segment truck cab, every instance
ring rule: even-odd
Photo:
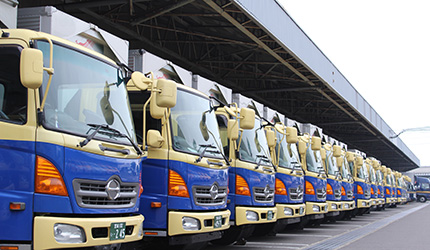
[[[384,174],[385,184],[384,189],[385,191],[386,207],[391,207],[395,205],[394,193],[392,183],[391,173],[391,169],[383,165],[382,167],[382,171]]]
[[[171,90],[170,94],[176,97],[176,105],[162,109],[157,107],[157,103],[163,100],[158,95],[129,86],[129,94],[137,133],[141,136],[138,141],[146,149],[147,157],[142,166],[142,182],[143,190],[141,198],[140,213],[145,214],[147,219],[143,225],[144,241],[138,243],[143,246],[154,244],[165,244],[177,248],[185,247],[198,248],[203,247],[211,240],[221,238],[221,231],[229,228],[229,222],[230,212],[227,208],[229,162],[224,156],[220,134],[213,104],[209,97],[198,91],[166,79],[156,79],[150,74],[150,78],[139,76],[145,81],[153,80],[152,88],[164,89],[169,83],[174,85],[177,91]]]
[[[245,244],[247,239],[253,232],[257,225],[267,224],[268,223],[272,224],[276,222],[277,214],[277,210],[275,206],[275,169],[272,163],[269,147],[275,146],[275,142],[274,133],[270,137],[266,137],[266,133],[264,128],[266,124],[259,116],[255,115],[255,111],[244,107],[238,108],[235,104],[231,104],[231,108],[226,106],[218,108],[216,112],[219,128],[222,132],[223,144],[224,149],[230,161],[230,167],[228,172],[229,182],[228,208],[231,212],[230,221],[230,228],[223,235],[221,239],[212,241],[213,244],[222,245],[227,245],[236,242],[239,244]],[[240,129],[240,133],[233,136],[229,124],[239,125]]]
[[[372,210],[376,210],[378,203],[378,194],[377,189],[378,191],[377,183],[376,174],[375,170],[373,166],[373,161],[374,159],[369,157],[368,159],[367,157],[365,162],[366,162],[365,166],[367,170],[366,170],[368,173],[371,190],[370,191],[371,195],[370,200],[371,204],[371,208]]]
[[[354,179],[349,166],[346,156],[346,151],[342,150],[340,155],[337,159],[337,164],[341,174],[342,178],[342,188],[341,192],[342,210],[338,218],[349,218],[352,216],[352,212],[355,208],[354,191]]]
[[[369,209],[371,205],[370,201],[371,193],[371,188],[369,180],[369,176],[366,168],[368,167],[363,167],[364,163],[363,157],[354,152],[348,151],[347,154],[347,158],[350,169],[353,175],[354,181],[354,192],[355,202],[356,207],[354,211],[355,214],[361,214],[365,213]]]
[[[327,219],[331,220],[335,220],[334,217],[340,215],[340,211],[343,210],[341,198],[342,190],[342,176],[338,167],[337,162],[337,158],[341,156],[341,147],[336,145],[332,146],[330,143],[325,143],[322,148],[322,155],[323,165],[327,174],[327,193],[326,200],[328,207],[328,211],[325,215]]]
[[[121,68],[108,58],[100,54],[73,43],[45,33],[26,30],[2,30],[0,41],[0,138],[0,227],[0,249],[57,249],[109,245],[118,247],[122,243],[142,239],[142,224],[144,217],[138,213],[141,187],[140,170],[143,155],[137,144],[126,90]]]
[[[407,202],[414,201],[417,199],[416,195],[416,191],[415,187],[412,182],[411,178],[409,176],[405,176],[405,181],[407,192]]]
[[[375,171],[376,181],[376,188],[377,188],[375,192],[377,193],[377,210],[381,210],[384,209],[385,203],[384,181],[384,176],[382,172],[382,168],[381,164],[378,160],[374,159],[372,161],[372,165]]]
[[[430,179],[425,177],[415,177],[415,182],[417,201],[419,202],[425,203],[430,197]]]
[[[276,134],[277,143],[272,152],[272,157],[274,164],[277,168],[276,174],[275,193],[275,202],[277,210],[277,224],[275,232],[282,231],[287,225],[300,222],[300,217],[305,216],[304,191],[304,173],[300,163],[299,153],[297,147],[298,138],[297,133],[297,129],[293,127],[287,127],[281,123],[276,123],[274,127]]]
[[[317,136],[311,136],[306,133],[299,137],[298,148],[301,158],[302,167],[305,172],[305,192],[304,199],[306,207],[305,216],[301,218],[301,224],[305,225],[312,221],[316,221],[317,225],[324,217],[324,216],[328,211],[328,206],[326,200],[327,190],[327,179],[323,164],[323,160],[321,154],[321,138]]]

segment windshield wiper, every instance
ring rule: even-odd
[[[197,163],[201,161],[204,155],[208,148],[213,148],[217,149],[216,148],[213,144],[199,144],[199,146],[204,148],[202,152],[201,152],[199,156],[195,161],[195,163]],[[220,153],[220,151],[216,150],[211,150],[207,152],[216,153]]]
[[[261,161],[265,161],[266,162],[271,163],[268,157],[264,155],[256,155],[257,158],[259,158],[258,162],[257,160],[257,164],[255,168],[256,169],[258,169],[261,164],[260,165]]]
[[[108,130],[106,131],[112,132],[111,136],[119,137],[128,139],[128,140],[136,151],[138,155],[144,154],[142,152],[136,143],[127,135],[123,134],[119,131],[113,128],[109,127],[109,125],[105,124],[86,124],[91,127],[90,130],[95,129],[93,133],[90,134],[82,141],[79,144],[80,147],[83,147],[89,143],[95,136],[101,130]]]

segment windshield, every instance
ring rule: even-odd
[[[320,150],[317,150],[315,151],[310,148],[312,147],[308,147],[306,152],[306,156],[307,170],[313,172],[320,173],[318,172],[323,171],[325,172],[322,165],[322,160]]]
[[[171,108],[171,118],[170,118],[173,143],[173,147],[175,150],[198,155],[203,154],[203,156],[221,158],[222,156],[221,140],[214,110],[209,99],[197,94],[186,91],[178,88],[177,97],[177,103],[175,107]]]
[[[386,183],[387,185],[391,185],[391,180],[390,175],[386,175]]]
[[[341,174],[342,174],[342,178],[344,179],[348,179],[348,176],[351,175],[352,177],[351,173],[346,157],[343,157],[342,171]]]
[[[357,175],[358,178],[362,179],[366,179],[366,177],[368,177],[367,165],[365,162],[361,168],[358,168]]]
[[[374,170],[373,167],[369,166],[368,166],[370,170],[370,179],[371,183],[376,183],[376,175]]]
[[[336,159],[333,155],[333,153],[332,151],[328,151],[327,157],[326,160],[327,170],[329,175],[336,175],[339,171],[339,170],[336,163]]]
[[[376,173],[376,180],[377,184],[382,185],[383,181],[383,176],[381,171],[379,170],[377,170]]]
[[[244,130],[240,133],[242,133],[242,140],[240,144],[239,157],[241,160],[255,163],[263,165],[271,166],[271,160],[269,152],[266,138],[264,128],[261,123],[261,120],[256,118],[255,120],[254,129],[248,130]]]
[[[277,133],[277,140],[281,142],[280,143],[276,145],[276,153],[279,158],[279,165],[280,167],[293,169],[296,168],[300,168],[300,162],[298,154],[297,147],[295,144],[288,144],[285,139],[284,136],[279,133]]]
[[[121,73],[117,67],[77,51],[58,45],[54,45],[53,56],[53,67],[55,70],[46,100],[44,111],[44,125],[46,128],[65,132],[82,136],[86,136],[94,131],[94,127],[87,124],[98,125],[106,125],[130,137],[132,141],[136,141],[127,92],[124,84],[121,83]],[[109,131],[101,131],[95,135],[95,138],[125,144],[131,144],[127,139]],[[42,50],[44,57],[44,65],[49,65],[49,43],[41,41],[37,43],[38,48]],[[43,96],[46,91],[48,76],[44,71],[44,81],[41,90]]]

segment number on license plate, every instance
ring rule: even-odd
[[[222,226],[222,216],[220,215],[218,215],[214,217],[214,228],[221,228]]]
[[[110,237],[109,237],[111,241],[113,240],[117,240],[124,239],[125,237],[126,231],[125,233],[126,227],[126,223],[124,222],[120,222],[118,223],[111,223],[110,230]]]

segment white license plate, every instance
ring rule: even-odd
[[[273,218],[273,211],[268,211],[267,215],[267,219],[270,220],[274,219]]]
[[[214,217],[214,228],[221,228],[222,226],[222,216],[220,215],[218,215]]]

